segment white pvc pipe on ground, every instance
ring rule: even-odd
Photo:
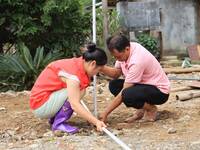
[[[82,99],[81,101],[80,101],[84,108],[89,112],[90,112],[90,111],[83,101]]]
[[[118,144],[125,150],[131,150],[125,143],[118,138],[112,133],[110,131],[103,127],[102,130],[110,137]],[[85,109],[89,112],[90,112],[90,111],[83,101],[81,99],[81,103]]]
[[[106,128],[102,128],[104,132],[108,135],[117,143],[125,150],[131,150],[127,145],[118,138],[112,133],[108,130]]]

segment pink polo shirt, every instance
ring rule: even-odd
[[[59,90],[63,88],[67,88],[67,84],[63,82],[60,78],[61,76],[67,78],[74,80],[75,80],[80,83],[80,90],[84,89],[89,85],[90,81],[90,80],[84,69],[83,65],[83,61],[82,56],[78,58],[64,59],[55,61],[49,64],[41,73],[37,79],[31,91],[30,100],[30,105],[31,109],[35,110],[36,109],[43,105],[48,99],[52,92]]]
[[[169,92],[170,87],[170,83],[167,76],[166,75],[160,64],[152,54],[142,46],[140,44],[133,42],[131,42],[130,53],[130,55],[127,61],[116,61],[115,66],[117,68],[121,68],[124,76],[125,76],[125,82],[128,83],[136,83],[153,85],[157,87],[162,92],[168,94]]]

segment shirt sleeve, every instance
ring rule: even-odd
[[[120,63],[121,62],[117,61],[115,63],[115,68],[120,69],[121,67]]]
[[[58,72],[58,76],[64,77],[69,79],[74,80],[80,83],[80,82],[79,78],[75,75],[71,74],[68,73],[63,70],[61,70]]]
[[[137,83],[141,82],[143,73],[144,71],[144,67],[140,66],[142,65],[137,64],[133,64],[129,66],[127,76],[126,74],[125,81],[127,83]]]

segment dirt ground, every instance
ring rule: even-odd
[[[0,93],[0,150],[8,149],[17,150],[52,150],[56,149],[65,150],[104,150],[111,149],[116,150],[122,148],[105,134],[96,132],[94,127],[89,125],[86,121],[74,115],[70,120],[70,123],[75,125],[81,128],[79,133],[71,135],[60,133],[54,133],[51,131],[47,120],[41,120],[35,117],[29,109],[29,92],[27,91],[17,93],[10,91],[6,93]],[[175,95],[178,93],[185,93],[189,91],[179,92],[171,93],[170,97],[167,103],[159,107],[159,119],[155,122],[144,122],[140,121],[130,124],[122,124],[125,119],[133,114],[135,110],[131,108],[126,108],[123,104],[118,108],[109,116],[108,121],[109,125],[108,129],[129,146],[132,150],[175,150],[200,150],[200,98],[197,98],[182,102],[176,100]],[[109,93],[106,80],[100,80],[97,88],[98,112],[102,112],[106,106],[113,98],[111,94]],[[92,89],[90,86],[84,99],[85,102],[92,112],[93,109],[92,94]],[[171,81],[172,88],[181,87],[188,83],[190,81]],[[186,75],[178,75],[181,76],[188,76]]]

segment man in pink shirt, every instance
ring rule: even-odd
[[[105,123],[108,115],[123,102],[127,107],[132,107],[137,109],[136,113],[131,117],[125,120],[130,123],[136,120],[142,119],[142,118],[148,121],[155,121],[157,118],[157,109],[156,105],[160,105],[164,103],[168,100],[170,84],[168,79],[165,73],[159,63],[153,55],[141,45],[135,42],[131,42],[123,35],[118,35],[111,37],[107,40],[107,44],[108,48],[111,53],[117,60],[114,68],[108,66],[104,66],[101,71],[101,72],[115,79],[109,82],[109,88],[111,92],[115,97],[111,103],[106,109],[100,116],[100,117]],[[117,79],[123,74],[124,79]]]

